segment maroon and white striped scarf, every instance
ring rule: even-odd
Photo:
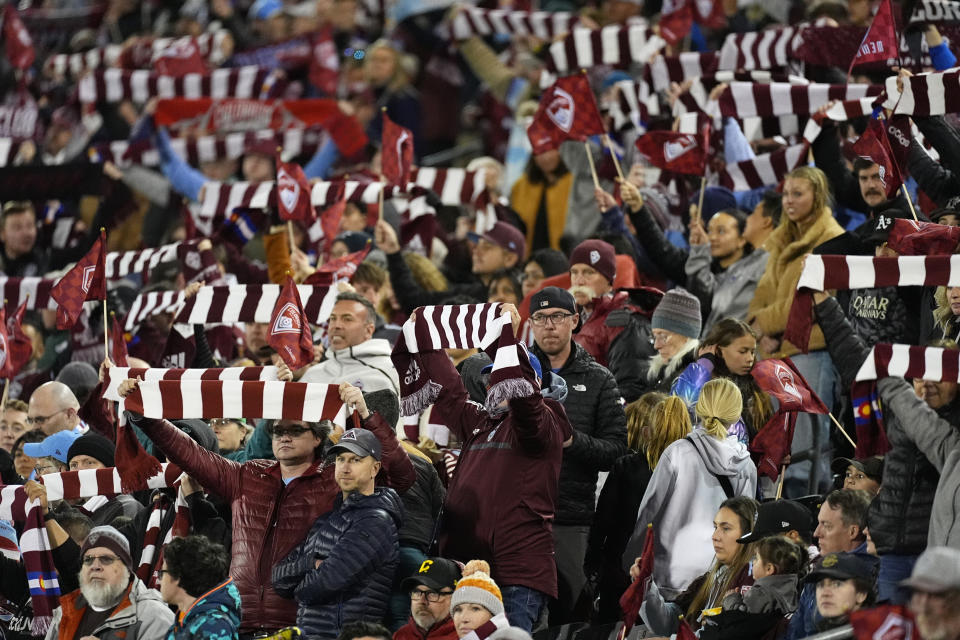
[[[613,130],[618,131],[643,127],[651,117],[660,115],[659,95],[652,91],[649,83],[643,80],[626,80],[616,83],[618,90],[617,99],[606,105],[608,114],[613,118]]]
[[[215,98],[267,99],[280,95],[287,84],[276,72],[258,67],[217,68],[208,74],[188,74],[178,77],[162,76],[150,70],[97,69],[82,78],[78,84],[80,103],[91,104],[99,102],[115,103],[127,100],[142,103],[152,98]]]
[[[135,299],[123,323],[126,331],[132,331],[150,316],[166,312],[173,312],[183,303],[184,295],[182,291],[154,291],[140,294]]]
[[[911,379],[919,379],[937,382],[945,381],[960,382],[960,350],[901,344],[880,343],[873,346],[870,352],[858,371],[856,378],[857,382],[876,380],[886,377],[901,377]]]
[[[551,41],[570,32],[571,28],[578,23],[579,18],[576,14],[568,12],[526,11],[517,11],[501,9],[484,9],[468,6],[457,13],[449,25],[442,25],[441,32],[444,36],[457,40],[464,40],[473,36],[485,37],[495,34],[507,34],[513,36],[534,36],[542,40]]]
[[[446,381],[432,378],[433,367],[429,366],[433,357],[448,358],[443,349],[481,349],[488,354],[493,362],[486,404],[487,411],[493,411],[502,403],[512,398],[530,396],[534,391],[534,376],[526,347],[515,338],[509,315],[500,315],[502,304],[480,304],[432,306],[417,308],[415,319],[408,319],[404,325],[391,356],[400,378],[402,415],[413,415],[435,402]]]
[[[20,540],[20,549],[27,576],[34,614],[31,630],[31,634],[36,637],[45,635],[52,621],[53,613],[57,606],[60,593],[59,581],[52,556],[52,548],[44,524],[42,510],[39,500],[28,502],[24,486],[13,485],[0,488],[0,519],[24,523],[24,528]]]
[[[766,117],[792,114],[809,115],[832,100],[846,101],[879,95],[883,90],[882,85],[840,84],[835,85],[815,83],[811,84],[732,82],[719,97],[720,114],[724,117],[742,118],[755,116]]]
[[[843,290],[897,286],[960,286],[960,255],[938,256],[911,256],[889,257],[817,255],[811,254],[806,256],[804,267],[799,280],[783,337],[803,352],[807,352],[813,323],[812,312],[812,292],[832,289]]]
[[[740,34],[728,34],[718,55],[718,70],[744,70],[786,68],[795,60],[795,51],[802,40],[801,29],[794,27],[784,27]]]
[[[144,536],[142,550],[135,574],[150,588],[159,588],[158,570],[162,565],[164,547],[175,537],[184,537],[188,535],[191,523],[189,507],[182,493],[182,489],[178,487],[175,501],[171,501],[167,494],[161,492],[154,495],[153,502],[147,524],[147,529]],[[176,510],[172,525],[160,541],[161,526],[171,508]]]
[[[249,367],[197,368],[188,369],[184,368],[134,368],[119,366],[109,367],[107,383],[103,386],[102,397],[116,402],[121,400],[116,388],[127,378],[139,378],[145,381],[168,380],[246,380],[277,381],[277,366]],[[241,415],[225,417],[247,417]]]
[[[881,105],[886,109],[892,109],[894,113],[918,116],[929,116],[960,112],[960,68],[946,71],[920,74],[903,79],[903,92],[898,91],[896,77],[888,78],[885,84],[885,95]]]
[[[609,25],[596,30],[576,26],[565,38],[550,45],[546,62],[548,73],[541,80],[541,86],[550,79],[549,85],[556,79],[549,77],[555,75],[563,76],[579,70],[601,65],[610,65],[621,68],[626,67],[635,62],[649,60],[667,43],[645,24],[633,24],[631,25]]]
[[[809,147],[807,143],[786,147],[770,153],[759,155],[752,159],[732,164],[727,164],[720,174],[720,184],[734,191],[743,191],[778,184],[787,174],[805,161]]]
[[[0,287],[3,293],[5,311],[8,315],[14,313],[21,304],[26,304],[25,310],[55,310],[57,307],[50,295],[53,286],[58,282],[59,278],[41,278],[37,277],[11,278],[0,276]]]
[[[9,137],[0,137],[0,167],[12,166],[14,162],[18,162],[18,154],[24,141]],[[2,115],[2,109],[0,109],[0,115]]]
[[[669,89],[672,83],[681,84],[686,81],[717,73],[718,58],[715,52],[702,53],[692,52],[685,52],[675,56],[658,55],[644,69],[644,79],[654,91],[660,92]]]
[[[152,269],[162,262],[177,260],[177,249],[182,243],[178,242],[155,248],[149,248],[137,251],[108,252],[105,257],[105,277],[109,280],[120,279],[128,275],[139,273]]]
[[[175,323],[198,324],[244,322],[271,323],[273,309],[282,287],[274,284],[251,284],[249,285],[215,286],[205,286],[200,288],[196,295],[187,300],[176,316]],[[298,285],[298,292],[303,303],[303,307],[309,321],[315,325],[326,321],[338,293],[335,287]]]
[[[267,381],[231,380],[155,380],[141,382],[134,391],[123,400],[123,408],[155,419],[210,419],[238,415],[246,418],[285,419],[312,422],[328,419],[343,425],[345,422],[338,384]]]
[[[282,148],[282,159],[288,160],[301,155],[313,155],[322,143],[324,136],[323,132],[294,129],[279,131],[268,129],[254,132],[236,132],[218,136],[180,137],[171,139],[171,148],[191,166],[197,166],[204,163],[241,157],[251,145],[267,140]],[[112,162],[118,166],[125,167],[135,164],[146,166],[160,166],[160,156],[150,139],[130,144],[126,139],[95,144],[88,151],[88,156],[92,162]]]

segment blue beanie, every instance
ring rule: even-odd
[[[703,207],[700,216],[705,225],[715,213],[726,209],[737,208],[737,201],[732,191],[726,187],[718,186],[709,186],[704,189]],[[694,193],[690,200],[690,204],[697,204],[699,201],[699,193]]]

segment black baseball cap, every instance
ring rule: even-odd
[[[839,474],[844,474],[848,466],[852,466],[864,473],[866,476],[879,483],[882,482],[882,478],[884,462],[883,456],[873,456],[873,457],[862,459],[838,458],[833,461],[831,467],[833,472]]]
[[[794,501],[785,499],[780,499],[763,503],[759,506],[757,518],[753,531],[742,536],[738,539],[738,543],[745,544],[751,543],[770,536],[796,530],[804,540],[810,539],[812,528],[812,515],[806,507]]]
[[[415,586],[425,586],[435,591],[439,591],[446,588],[453,590],[461,577],[461,568],[454,562],[445,558],[433,557],[422,562],[417,572],[404,579],[401,583],[401,590],[405,592],[412,591]]]
[[[328,451],[332,455],[342,451],[347,451],[355,454],[361,457],[371,456],[378,461],[381,459],[382,449],[380,442],[372,432],[366,429],[360,428],[355,428],[345,431],[342,435],[338,443]]]
[[[818,559],[814,568],[806,577],[804,581],[815,583],[825,578],[833,578],[843,580],[858,578],[869,580],[875,579],[875,562],[868,559],[859,554],[842,552],[828,554]]]
[[[532,294],[529,307],[531,315],[541,309],[552,308],[560,308],[572,313],[577,313],[577,308],[573,295],[568,291],[555,286],[548,286]]]

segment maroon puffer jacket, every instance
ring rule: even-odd
[[[201,448],[194,440],[167,421],[131,416],[133,420],[168,457],[209,491],[231,501],[233,532],[231,573],[242,600],[242,632],[273,630],[296,624],[297,602],[277,595],[270,584],[272,567],[304,538],[316,519],[331,510],[339,489],[334,478],[334,464],[319,461],[305,474],[284,485],[277,461],[259,460],[237,463]],[[362,426],[374,432],[383,445],[382,470],[378,482],[402,492],[411,487],[417,475],[408,456],[397,440],[394,432],[377,413],[371,413]]]

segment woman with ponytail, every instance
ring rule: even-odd
[[[710,538],[714,528],[713,515],[724,500],[738,496],[755,496],[757,473],[746,447],[727,431],[740,418],[743,402],[738,388],[730,379],[718,378],[704,384],[696,405],[697,425],[690,434],[666,447],[658,460],[642,500],[636,525],[623,557],[624,568],[628,569],[638,561],[649,523],[655,536],[654,551],[654,581],[665,600],[672,600],[689,587],[692,581],[708,569],[714,556]]]

